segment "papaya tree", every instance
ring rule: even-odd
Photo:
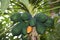
[[[60,40],[60,33],[59,35],[60,31],[59,27],[60,25],[60,7],[59,3],[60,5],[60,0],[0,0],[0,21],[1,19],[0,24],[0,40]]]

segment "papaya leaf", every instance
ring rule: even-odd
[[[1,0],[0,2],[0,9],[1,7]]]
[[[55,25],[55,29],[51,32],[48,32],[45,36],[46,40],[60,40],[60,23],[56,23]]]
[[[27,7],[28,4],[29,6],[29,1],[27,0],[20,0],[20,2],[21,2]]]
[[[1,12],[4,13],[4,11],[8,8],[10,1],[11,0],[1,0]]]
[[[33,12],[32,11],[33,7],[29,2],[29,0],[19,0],[20,2],[24,4],[28,11],[32,14]]]

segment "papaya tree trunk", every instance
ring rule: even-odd
[[[33,29],[31,33],[29,35],[29,39],[32,40],[40,40],[40,38],[36,30],[36,27],[33,27]]]

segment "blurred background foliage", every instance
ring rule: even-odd
[[[42,12],[47,15],[52,17],[53,19],[54,17],[54,28],[51,29],[46,31],[46,32],[43,36],[45,37],[41,37],[41,40],[60,40],[60,0],[0,0],[0,40],[20,40],[21,39],[21,35],[19,36],[14,36],[14,38],[11,32],[12,24],[14,23],[10,20],[10,16],[14,13],[17,12],[23,12],[27,11],[31,13],[33,17],[36,13]],[[47,31],[48,31],[48,32],[47,33]]]

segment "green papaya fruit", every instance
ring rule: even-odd
[[[13,27],[11,31],[13,35],[13,36],[17,36],[21,34],[22,28],[24,24],[23,21],[22,23],[18,23],[15,25]]]
[[[30,25],[31,26],[35,26],[36,22],[37,21],[33,18],[29,21]]]
[[[36,25],[36,29],[39,34],[44,34],[46,30],[45,24],[44,26],[42,23],[37,23]]]
[[[25,22],[25,24],[23,26],[22,30],[22,34],[25,35],[27,34],[27,28],[29,24],[27,23],[29,22]]]
[[[39,13],[37,14],[33,17],[37,20],[36,21],[44,23],[42,22],[45,22],[47,19],[47,15],[46,15],[42,13]]]
[[[10,20],[11,18],[11,21],[15,22],[22,21],[21,18],[21,13],[13,13],[15,14],[11,15]]]
[[[44,24],[46,27],[52,27],[54,24],[54,20],[52,18],[48,18]]]
[[[31,19],[32,17],[30,13],[26,12],[24,14],[23,12],[21,18],[22,16],[22,20],[26,21]]]

